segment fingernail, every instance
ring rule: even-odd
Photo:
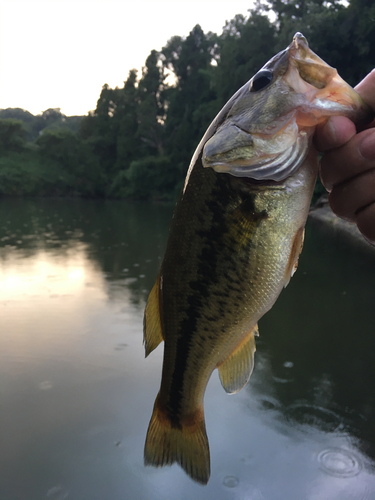
[[[365,159],[370,160],[375,160],[375,131],[374,129],[373,133],[369,133],[360,143],[358,147],[361,154]]]

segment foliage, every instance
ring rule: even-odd
[[[78,132],[82,118],[81,116],[72,116],[68,117],[61,113],[60,108],[51,108],[46,110],[41,114],[35,116],[29,112],[20,108],[9,108],[5,109],[0,109],[0,119],[12,119],[22,121],[25,134],[25,138],[29,141],[35,141],[41,133],[45,130],[61,128],[72,130],[74,132]]]
[[[17,152],[22,151],[25,145],[25,131],[23,125],[21,121],[9,118],[7,119],[0,119],[0,154],[4,155],[8,152]]]
[[[177,185],[176,171],[173,167],[169,158],[162,156],[150,156],[132,162],[127,170],[120,171],[115,178],[111,186],[110,196],[117,198],[124,198],[133,197],[139,199],[147,199],[150,195],[150,190],[159,193],[158,198],[169,199],[171,191],[175,195],[173,191]]]
[[[123,87],[110,88],[107,84],[103,86],[95,109],[83,117],[67,117],[57,108],[49,109],[36,116],[19,108],[0,110],[0,194],[23,195],[98,196],[120,198],[173,198],[182,185],[191,156],[210,122],[225,103],[271,56],[288,44],[296,31],[303,32],[316,52],[338,70],[349,83],[354,84],[364,77],[375,65],[372,48],[375,44],[375,3],[364,0],[352,0],[346,6],[339,0],[258,0],[248,16],[237,15],[226,24],[221,34],[204,33],[199,25],[195,26],[187,37],[173,36],[159,52],[152,49],[139,76],[136,70],[130,71]],[[324,188],[317,186],[317,193]]]
[[[36,195],[41,193],[42,185],[41,179],[43,174],[39,163],[33,154],[17,153],[10,153],[9,155],[0,157],[0,195]]]
[[[249,77],[256,73],[275,53],[276,33],[276,28],[266,16],[257,12],[253,12],[251,16],[247,19],[239,15],[225,25],[222,35],[219,40],[220,48],[220,62],[217,69],[217,76],[219,97],[221,102],[225,102],[243,85],[249,80]],[[231,78],[227,77],[231,74]]]
[[[39,154],[42,164],[47,165],[55,165],[60,169],[59,184],[59,189],[61,194],[69,194],[85,196],[91,196],[99,194],[103,194],[102,187],[104,178],[97,159],[92,153],[87,144],[80,140],[77,134],[65,129],[58,129],[56,130],[49,130],[45,132],[37,139],[36,143],[39,147]]]

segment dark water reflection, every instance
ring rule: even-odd
[[[375,370],[374,357],[375,254],[358,249],[310,224],[298,272],[271,312],[261,322],[254,375],[245,390],[228,398],[214,373],[205,398],[207,426],[212,456],[212,477],[207,488],[192,483],[177,466],[158,470],[143,467],[143,444],[153,402],[158,389],[162,355],[161,347],[144,361],[142,342],[142,316],[146,298],[155,278],[164,249],[172,207],[129,203],[53,200],[1,200],[0,205],[0,391],[1,399],[0,500],[74,499],[185,500],[197,499],[302,500],[369,500],[375,498]]]

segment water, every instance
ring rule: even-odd
[[[233,500],[369,500],[375,498],[375,374],[374,353],[375,255],[355,247],[312,224],[308,226],[306,243],[297,272],[271,312],[261,320],[254,372],[247,387],[232,397],[225,394],[214,372],[205,396],[206,423],[211,448],[212,476],[206,488],[194,483],[176,466],[157,469],[143,466],[143,449],[145,434],[160,381],[162,346],[145,360],[142,343],[142,319],[145,302],[155,279],[164,250],[172,206],[65,200],[0,200],[0,442],[0,500],[103,500],[185,500],[198,499]]]

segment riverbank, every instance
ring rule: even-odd
[[[333,213],[328,202],[328,197],[322,197],[316,204],[311,207],[309,214],[309,218],[312,223],[321,225],[323,221],[323,230],[329,231],[331,234],[335,233],[338,237],[342,237],[350,241],[354,244],[359,246],[365,250],[375,253],[375,246],[371,245],[363,236],[355,224],[351,223],[340,218]]]

